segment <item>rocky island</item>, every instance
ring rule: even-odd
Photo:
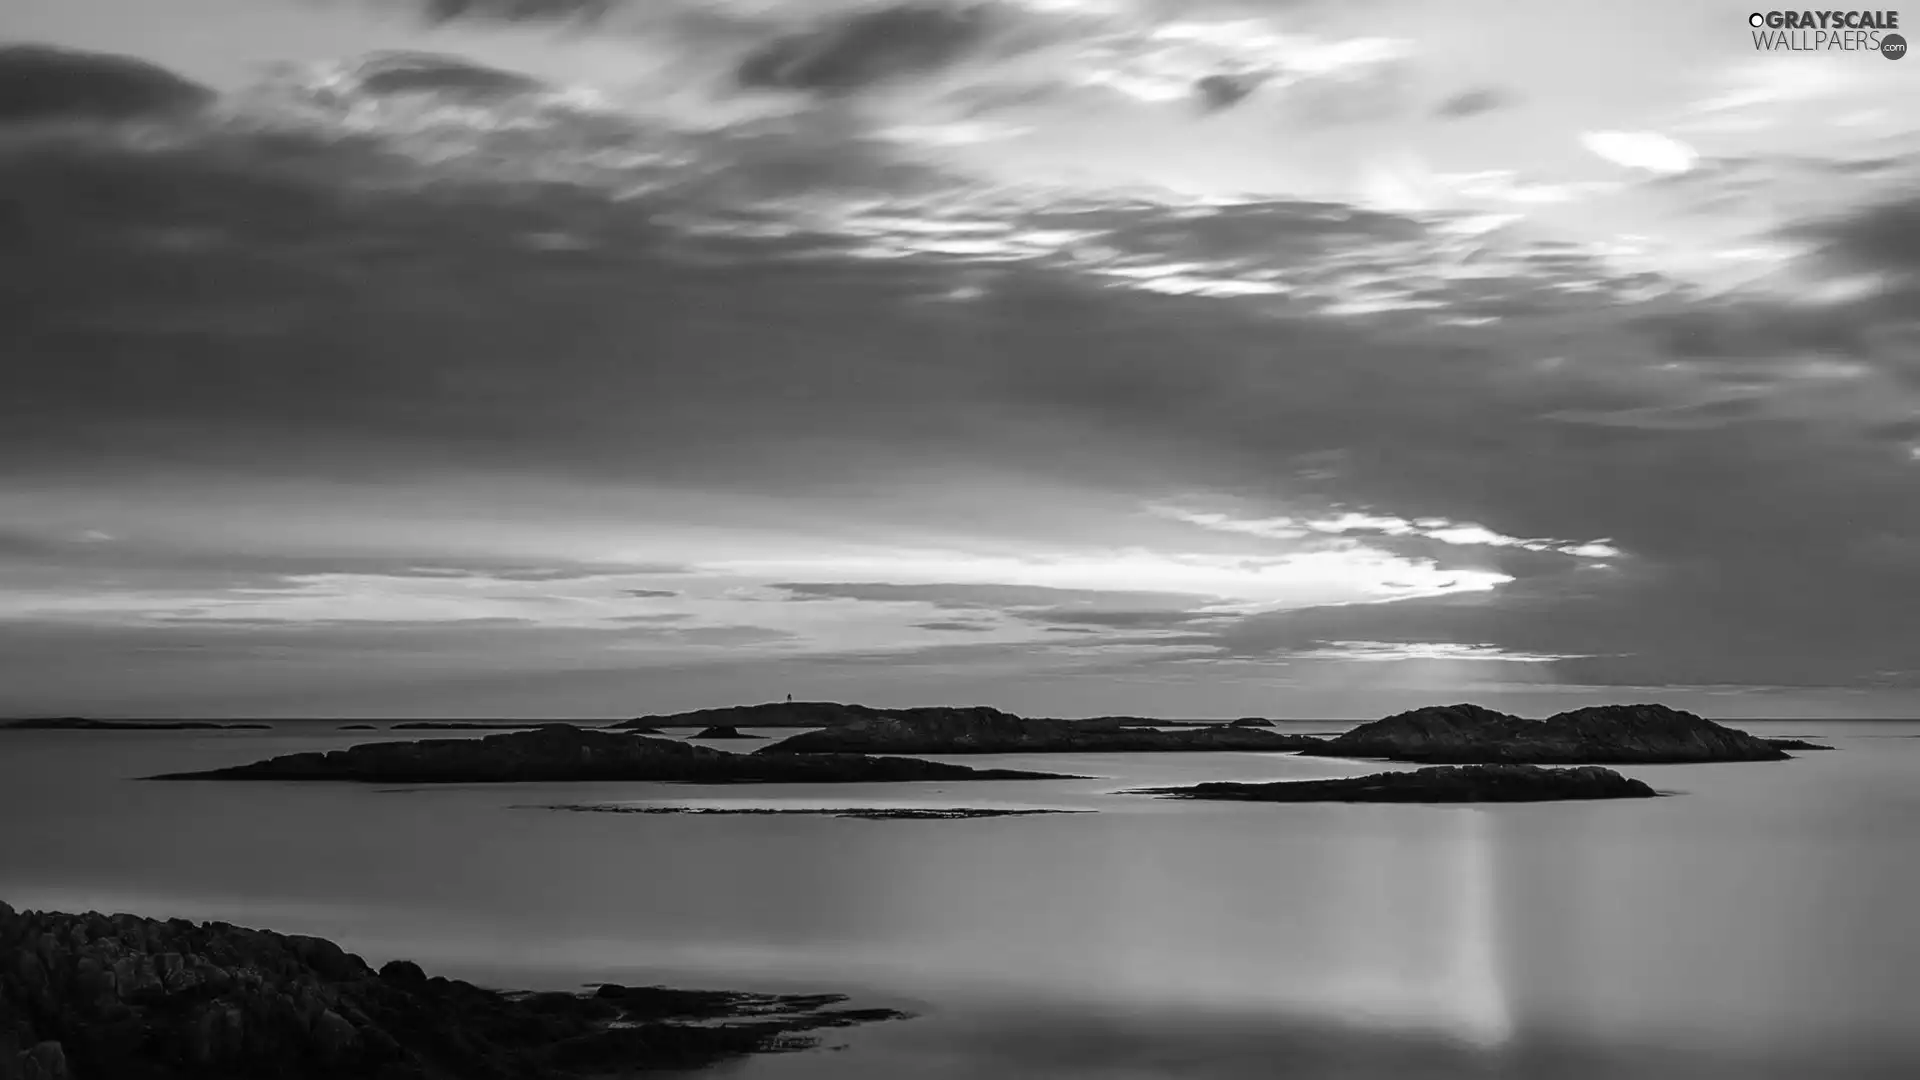
[[[831,728],[799,734],[755,751],[755,757],[826,753],[986,754],[991,753],[1224,751],[1289,752],[1320,744],[1316,738],[1221,724],[1166,732],[1136,725],[1148,722],[1114,718],[1083,721],[1025,718],[986,707],[962,708],[927,708],[863,716]]]
[[[254,722],[225,723],[208,721],[126,721],[94,719],[78,717],[57,717],[23,719],[0,724],[0,729],[23,730],[105,730],[126,731],[149,730],[213,730],[270,729],[270,724]]]
[[[1055,774],[999,769],[982,769],[896,757],[868,757],[854,754],[758,756],[620,732],[556,724],[477,738],[453,738],[361,744],[340,750],[284,755],[245,765],[152,777],[157,780],[328,780],[409,784],[559,781],[672,781],[698,783],[809,783],[1069,779]]]
[[[533,808],[572,812],[655,815],[827,816],[831,817],[874,820],[955,820],[1000,817],[1092,813],[1097,811],[1042,808],[926,808],[889,807],[803,808],[678,806],[668,805],[588,804],[555,804]]]
[[[1528,765],[1471,765],[1434,767],[1346,778],[1262,783],[1214,782],[1185,787],[1142,789],[1130,793],[1189,799],[1274,802],[1346,802],[1447,803],[1520,802],[1655,797],[1658,793],[1644,783],[1603,767],[1544,768]]]
[[[906,1016],[893,1010],[844,1008],[841,995],[780,996],[608,985],[586,992],[506,993],[423,973],[415,963],[396,959],[377,969],[328,940],[232,926],[92,913],[20,912],[0,902],[0,1076],[10,1080],[441,1080],[588,1079],[658,1070],[700,1068],[746,1054],[799,1049],[816,1043],[807,1033]]]
[[[740,732],[736,727],[724,725],[709,727],[689,737],[698,740],[763,740],[765,736],[753,735]]]
[[[1425,707],[1369,723],[1327,740],[1314,740],[1301,753],[1318,756],[1379,758],[1397,761],[1434,763],[1623,764],[1782,760],[1791,756],[1784,750],[1748,733],[1713,723],[1694,714],[1658,705],[1597,706],[1564,712],[1538,722],[1470,704]]]

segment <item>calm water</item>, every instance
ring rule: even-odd
[[[724,1071],[739,1080],[1230,1077],[1848,1077],[1920,1075],[1920,722],[1743,724],[1761,734],[1809,734],[1838,747],[1786,762],[1624,769],[1677,797],[1641,802],[1465,808],[1187,804],[1112,793],[1146,784],[1351,775],[1380,766],[1259,754],[1007,756],[953,760],[1088,774],[1079,782],[723,788],[612,784],[390,789],[357,786],[134,782],[128,778],[389,736],[308,724],[245,732],[11,732],[0,736],[0,897],[18,905],[220,919],[332,937],[376,962],[407,955],[440,972],[498,985],[555,987],[602,979],[750,988],[838,989],[919,1009],[923,1018],[846,1034],[845,1050],[755,1059]],[[763,805],[1053,806],[1100,813],[956,821],[578,814],[524,808],[525,804],[624,800]]]

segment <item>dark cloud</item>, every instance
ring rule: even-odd
[[[1514,106],[1518,103],[1518,98],[1509,91],[1491,87],[1479,87],[1463,90],[1444,99],[1434,108],[1435,115],[1444,119],[1462,119]]]
[[[995,628],[984,624],[954,621],[934,621],[913,624],[916,628],[944,632],[988,632]]]
[[[466,19],[505,21],[510,22],[583,19],[590,20],[601,18],[617,4],[619,0],[425,0],[424,11],[429,20],[439,22]]]
[[[735,74],[742,86],[836,94],[849,93],[889,79],[936,70],[957,61],[979,47],[995,25],[993,7],[982,3],[910,2],[842,13],[821,25],[768,42],[742,60]]]
[[[1022,613],[1022,618],[1032,622],[1063,624],[1095,628],[1124,629],[1176,628],[1199,622],[1218,620],[1227,617],[1219,613],[1157,610],[1091,610],[1081,611],[1054,609],[1045,611]]]
[[[123,119],[193,111],[210,102],[213,92],[157,66],[133,58],[36,45],[0,45],[0,124],[34,121],[84,119]]]
[[[623,590],[624,594],[632,597],[643,598],[666,598],[678,596],[678,592],[667,590],[632,589]]]
[[[405,94],[431,94],[446,97],[486,100],[525,94],[545,89],[545,84],[527,75],[484,66],[452,56],[426,53],[391,52],[374,55],[357,65],[351,76],[355,88],[361,93],[378,97]]]

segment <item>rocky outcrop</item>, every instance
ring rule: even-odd
[[[0,724],[0,728],[16,730],[113,730],[124,731],[147,730],[206,730],[269,729],[272,725],[264,723],[225,723],[206,721],[127,721],[105,720],[75,717],[23,719]]]
[[[1658,705],[1597,706],[1561,713],[1539,722],[1468,704],[1417,709],[1367,724],[1303,750],[1309,755],[1382,758],[1399,761],[1440,763],[1618,764],[1780,760],[1790,755],[1765,740],[1685,712]]]
[[[1452,803],[1517,802],[1655,797],[1658,793],[1642,782],[1602,767],[1544,768],[1528,765],[1472,765],[1433,767],[1347,778],[1265,783],[1208,783],[1186,787],[1144,789],[1133,793],[1188,799],[1275,802],[1349,802]]]
[[[1228,726],[1236,728],[1269,728],[1274,726],[1273,721],[1260,717],[1244,717],[1232,721]]]
[[[982,770],[906,758],[827,755],[817,757],[744,755],[678,741],[559,724],[483,737],[368,743],[340,750],[285,755],[246,765],[153,777],[162,780],[343,780],[376,783],[466,783],[556,781],[677,781],[699,783],[811,783],[1026,779],[1063,779],[1058,775],[1010,770]]]
[[[736,727],[730,726],[710,726],[689,738],[700,740],[763,740],[764,736],[741,733]]]
[[[987,707],[912,710],[865,717],[833,728],[796,735],[754,752],[756,756],[850,752],[934,754],[1081,752],[1252,751],[1287,752],[1319,743],[1308,737],[1220,725],[1169,731],[1127,726],[1120,718],[1080,721],[1024,718]]]
[[[608,985],[587,993],[504,993],[426,974],[412,962],[393,960],[378,970],[324,939],[205,923],[92,913],[18,912],[0,902],[0,1078],[11,1080],[455,1080],[583,1079],[647,1070],[700,1068],[738,1055],[808,1046],[805,1032],[903,1016],[890,1010],[846,1009],[837,995],[775,996]]]

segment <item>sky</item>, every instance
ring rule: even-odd
[[[1722,717],[1920,716],[1920,64],[1864,47],[1758,48],[1747,9],[1716,2],[1037,0],[886,4],[820,0],[10,0],[0,30],[0,715],[617,717],[783,698],[995,706],[1034,715],[1359,717],[1464,700],[1538,716],[1596,702],[1655,701]]]

